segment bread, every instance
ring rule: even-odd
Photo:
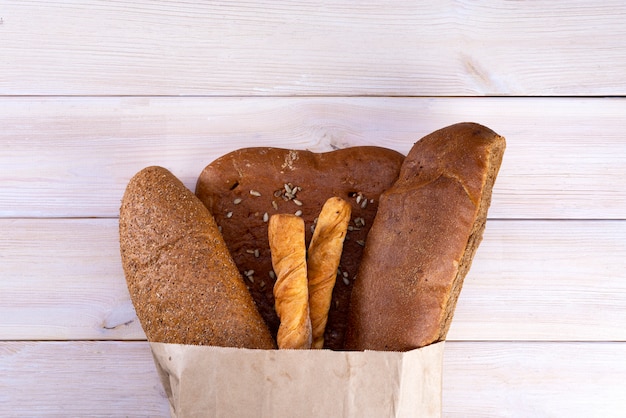
[[[285,349],[306,349],[311,348],[312,340],[312,329],[310,317],[304,225],[304,221],[299,216],[288,214],[276,214],[270,218],[268,228],[268,236],[270,245],[272,262],[277,278],[273,290],[275,298],[275,308],[280,320],[280,324],[277,335],[278,348]]]
[[[241,347],[265,349],[276,348],[266,325],[259,314],[231,257],[215,222],[207,209],[173,174],[161,167],[149,167],[140,171],[130,180],[123,197],[120,212],[119,228],[121,257],[130,295],[138,317],[149,341],[156,342]]]
[[[331,197],[324,204],[315,225],[315,229],[308,248],[307,259],[307,274],[309,294],[309,305],[313,336],[312,348],[321,349],[324,345],[324,336],[334,287],[336,283],[337,274],[348,226],[351,216],[351,205],[339,197]]]
[[[502,159],[505,147],[505,139],[484,126],[472,123],[461,123],[441,129],[423,138],[413,146],[404,162],[398,179],[392,187],[381,195],[378,212],[370,232],[352,296],[345,348],[351,350],[363,350],[404,351],[424,346],[444,339],[449,328],[462,284],[482,237],[493,187]]]
[[[314,222],[326,200],[336,195],[349,202],[352,210],[352,216],[339,267],[341,272],[334,290],[325,337],[325,348],[342,349],[352,284],[361,258],[364,243],[378,206],[379,195],[396,181],[404,156],[396,151],[378,147],[360,146],[322,153],[274,148],[249,148],[233,151],[210,163],[200,174],[196,188],[196,194],[214,216],[221,229],[227,245],[240,272],[244,274],[248,288],[272,334],[276,335],[279,322],[274,307],[272,268],[267,233],[267,222],[270,216],[277,213],[299,213],[306,225],[306,243],[310,242]]]

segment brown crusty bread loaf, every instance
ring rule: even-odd
[[[171,343],[225,346],[268,349],[275,348],[274,342],[229,254],[215,221],[203,204],[169,171],[160,167],[149,167],[140,171],[130,180],[122,200],[119,227],[121,256],[128,287],[136,312],[149,341]]]
[[[351,203],[352,216],[339,267],[340,272],[335,286],[324,339],[326,348],[342,349],[351,289],[361,258],[364,243],[378,206],[379,195],[393,184],[397,178],[404,156],[396,151],[379,147],[359,146],[323,153],[274,148],[245,148],[228,153],[208,165],[200,174],[195,193],[211,212],[220,226],[227,245],[240,272],[244,274],[247,285],[273,335],[276,335],[279,323],[274,307],[273,287],[275,282],[272,270],[266,223],[272,215],[278,213],[299,213],[305,222],[307,247],[310,241],[314,224],[325,201],[335,195]]]
[[[404,162],[397,182],[381,196],[378,212],[371,228],[353,292],[345,348],[352,350],[404,351],[420,347],[445,339],[464,278],[469,269],[475,252],[482,238],[493,185],[501,163],[505,147],[505,139],[484,126],[472,123],[460,123],[437,131],[423,138],[414,145]]]

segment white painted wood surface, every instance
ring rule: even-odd
[[[4,65],[0,88],[5,94],[154,95],[383,95],[387,96],[530,95],[613,95],[626,93],[625,36],[626,5],[622,0],[505,2],[499,1],[413,1],[395,0],[356,2],[349,0],[331,2],[309,1],[187,2],[132,0],[110,2],[94,0],[64,1],[5,1],[2,7],[0,56]]]
[[[508,138],[505,160],[495,188],[490,216],[496,218],[621,219],[626,207],[626,143],[622,132],[626,118],[626,99],[510,98],[183,98],[126,97],[104,98],[0,98],[0,124],[3,128],[5,162],[0,167],[2,181],[0,216],[11,217],[116,217],[125,185],[133,174],[148,165],[158,164],[168,168],[193,190],[199,173],[211,161],[229,150],[252,145],[305,148],[320,152],[358,144],[381,145],[406,153],[415,141],[432,131],[460,121],[476,121],[486,125]]]
[[[320,152],[354,145],[382,145],[405,153],[423,135],[457,121],[479,121],[507,137],[508,148],[496,186],[485,237],[466,281],[447,342],[444,369],[444,417],[626,417],[626,134],[626,3],[621,1],[589,2],[580,1],[484,2],[456,1],[303,2],[45,1],[8,1],[0,4],[0,416],[170,416],[145,338],[129,301],[117,248],[117,210],[126,181],[138,170],[153,163],[169,168],[192,190],[200,170],[214,158],[233,149],[253,145],[305,148]]]
[[[484,238],[465,282],[448,340],[603,341],[626,340],[626,282],[623,270],[626,251],[626,221],[571,221],[490,220]],[[29,340],[91,339],[118,340],[145,338],[130,303],[120,262],[118,240],[117,219],[0,219],[0,227],[5,237],[0,245],[3,256],[3,279],[0,283],[0,333],[4,339]]]

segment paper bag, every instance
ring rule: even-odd
[[[444,342],[407,352],[347,352],[324,350],[261,350],[155,343],[150,344],[161,380],[169,399],[172,418],[198,417],[219,417],[230,418],[245,417],[288,418],[333,417],[439,417],[441,412],[442,365]]]

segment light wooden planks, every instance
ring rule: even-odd
[[[618,318],[626,315],[626,281],[623,276],[626,269],[626,222],[622,221],[492,221],[488,222],[484,237],[463,287],[449,334],[450,340],[465,340],[626,341],[625,322]]]
[[[534,218],[623,219],[626,212],[626,143],[622,136],[626,105],[626,99],[502,98],[184,98],[65,98],[0,98],[0,149],[0,217],[116,217],[118,213],[120,200],[129,178],[146,165],[164,165],[193,190],[197,177],[204,166],[222,154],[244,146],[275,146],[325,151],[354,145],[381,145],[406,153],[417,139],[435,130],[460,121],[475,121],[485,124],[507,138],[507,151],[495,189],[490,218]]]
[[[41,417],[45,416],[64,417],[109,417],[113,416],[144,417],[169,417],[169,408],[166,396],[159,380],[147,343],[93,342],[2,342],[0,346],[0,415],[10,417]]]
[[[60,220],[41,219],[37,220],[0,220],[3,238],[0,242],[0,319],[0,340],[16,339],[35,340],[112,339],[146,339],[138,322],[127,290],[121,265],[118,240],[117,220]]]
[[[530,221],[492,220],[488,224],[484,239],[465,283],[449,335],[448,340],[523,340],[626,341],[626,282],[624,278],[626,264],[626,221]],[[3,219],[0,223],[4,238],[0,243],[0,319],[0,340],[145,339],[130,302],[121,266],[116,219]]]
[[[626,93],[625,3],[620,0],[589,3],[581,0],[562,2],[544,0],[529,2],[416,1],[356,2],[345,0],[330,3],[290,1],[263,2],[87,1],[76,2],[46,1],[7,1],[0,11],[0,54],[2,65],[0,94],[7,95],[367,95],[399,96],[519,95],[617,95]]]
[[[447,342],[444,355],[443,417],[588,417],[592,416],[611,417],[623,416],[626,405],[624,376],[626,372],[626,343],[610,343],[454,342]],[[0,350],[0,416],[106,416],[169,417],[168,403],[160,385],[147,342],[1,342]]]
[[[117,246],[117,212],[123,188],[131,175],[148,164],[168,166],[190,189],[203,166],[224,152],[248,145],[272,145],[321,151],[353,145],[383,145],[406,153],[415,139],[446,125],[466,119],[483,123],[507,137],[508,148],[494,194],[487,231],[461,295],[446,347],[444,378],[444,417],[553,417],[624,416],[626,361],[626,249],[626,143],[623,139],[626,99],[576,98],[572,96],[626,96],[626,4],[622,0],[553,2],[445,1],[311,2],[280,0],[274,2],[76,1],[6,1],[0,6],[0,368],[0,416],[169,416],[167,404],[146,343],[137,321],[125,287]],[[514,96],[464,98],[458,96]]]
[[[602,417],[623,417],[626,410],[626,383],[624,379],[626,372],[626,343],[582,343],[576,342],[564,343],[500,342],[496,343],[470,342],[447,342],[444,356],[443,417],[569,417],[573,418]]]

